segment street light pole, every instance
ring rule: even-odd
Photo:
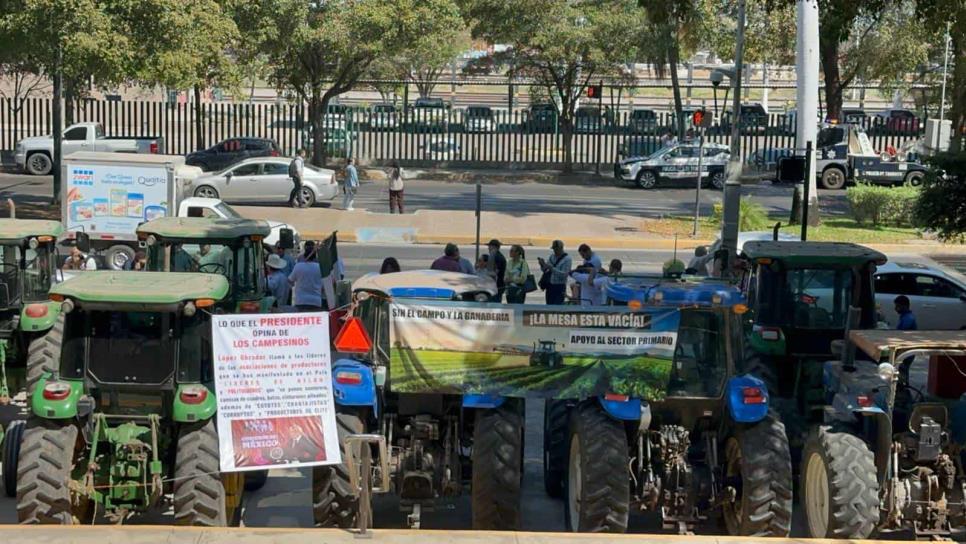
[[[715,263],[722,277],[729,277],[732,265],[737,253],[737,244],[739,225],[741,160],[740,123],[740,112],[743,66],[745,25],[746,21],[745,0],[739,0],[735,57],[735,71],[732,81],[734,86],[730,154],[727,170],[727,179],[724,191],[724,219],[722,227],[721,244],[722,255],[715,256]]]
[[[797,85],[796,154],[800,153],[811,143],[812,149],[816,149],[817,137],[817,125],[815,121],[818,116],[819,96],[819,57],[818,53],[819,41],[819,15],[818,0],[797,0],[797,48],[796,57]],[[807,192],[804,187],[798,196],[803,197],[807,194],[807,201],[800,200],[803,207],[809,207],[809,213],[802,216],[811,222],[811,226],[816,226],[819,220],[816,160],[817,153],[813,152],[807,157],[804,183],[808,184]]]
[[[950,31],[951,22],[947,22],[947,27],[945,36],[944,61],[941,96],[941,102],[939,116],[940,121],[944,119],[946,98],[946,91],[948,67],[949,49],[951,40]]]

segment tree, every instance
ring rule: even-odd
[[[914,210],[914,215],[917,225],[935,232],[940,240],[951,242],[966,242],[966,152],[960,151],[939,154],[929,159],[929,169],[924,179]]]
[[[441,75],[460,54],[468,50],[471,44],[470,35],[457,5],[451,1],[441,1],[434,4],[417,3],[419,12],[415,14],[420,26],[417,30],[412,41],[397,58],[398,66],[404,70],[403,76],[414,84],[421,98],[430,96]]]
[[[746,25],[744,49],[744,61],[749,64],[760,63],[767,63],[783,65],[795,63],[796,7],[794,2],[771,3],[767,0],[746,0]],[[737,24],[737,0],[699,0],[698,8],[700,15],[700,42],[718,57],[724,59],[733,59],[734,54]]]
[[[951,120],[954,133],[952,149],[957,150],[966,149],[964,142],[966,135],[966,36],[962,29],[966,22],[966,3],[961,0],[917,0],[917,15],[934,28],[944,29],[949,24],[951,40],[951,57],[950,61],[951,79],[947,84],[947,100],[951,106],[947,118]]]
[[[412,42],[416,34],[424,25],[417,15],[432,11],[449,0],[335,0],[323,2],[305,2],[301,0],[264,0],[260,5],[258,20],[264,32],[262,50],[269,58],[269,78],[279,89],[289,89],[308,104],[313,144],[313,163],[320,166],[324,161],[325,150],[322,118],[331,100],[353,88],[377,58],[395,55]]]
[[[643,13],[632,0],[605,0],[589,2],[574,2],[566,0],[464,0],[464,14],[468,19],[474,35],[490,42],[510,45],[514,73],[532,78],[537,86],[544,88],[560,113],[559,122],[564,144],[564,171],[572,171],[573,122],[579,101],[590,81],[595,81],[612,72],[615,66],[623,63],[634,49],[632,43],[639,38]]]

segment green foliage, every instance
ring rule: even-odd
[[[796,15],[796,7],[794,2],[776,2],[772,6],[768,0],[746,0],[746,26],[744,60],[748,63],[795,64]],[[713,51],[719,58],[731,60],[734,56],[737,22],[737,0],[696,0],[701,17],[698,21],[702,43]]]
[[[914,207],[914,217],[919,226],[935,232],[940,240],[952,242],[966,242],[966,151],[936,155],[929,160],[929,170],[920,189],[920,195]]]
[[[754,201],[749,197],[744,197],[740,199],[739,218],[739,232],[766,230],[772,226],[765,209],[761,205]],[[724,206],[722,201],[714,202],[711,220],[717,225],[722,225],[724,220]]]
[[[918,188],[910,187],[891,187],[860,183],[855,186],[848,188],[846,195],[851,207],[854,218],[861,225],[871,224],[873,226],[892,226],[897,227],[910,226],[914,207],[919,194]]]

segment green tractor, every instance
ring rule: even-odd
[[[268,313],[276,303],[274,297],[266,296],[265,257],[263,241],[271,232],[269,224],[260,220],[220,218],[165,217],[141,224],[137,229],[138,239],[145,243],[147,250],[147,269],[151,271],[184,272],[197,272],[223,275],[228,281],[231,288],[228,295],[217,307],[229,313]]]
[[[230,288],[225,278],[218,274],[90,271],[51,288],[50,298],[62,306],[62,328],[48,332],[44,366],[54,370],[44,372],[30,400],[30,414],[23,436],[17,476],[17,510],[20,523],[64,524],[91,523],[98,512],[115,523],[159,505],[167,494],[173,494],[174,520],[180,525],[225,526],[236,522],[244,486],[244,473],[220,473],[209,310],[226,297]]]
[[[549,368],[557,368],[563,365],[563,358],[562,354],[558,353],[556,349],[556,341],[551,341],[539,340],[538,345],[534,345],[534,350],[530,357],[529,362],[530,366],[541,366]]]
[[[886,263],[886,256],[877,251],[850,243],[781,241],[748,241],[743,247],[742,254],[750,266],[742,284],[750,310],[746,315],[750,347],[744,369],[765,381],[772,396],[772,404],[784,420],[795,459],[800,455],[808,425],[821,422],[826,401],[823,384],[823,364],[833,358],[833,346],[840,345],[848,329],[874,329],[877,323],[873,285],[876,266]]]
[[[17,219],[0,219],[0,403],[7,404],[12,396],[31,383],[25,373],[28,353],[36,357],[43,344],[33,341],[56,324],[61,307],[48,301],[48,290],[58,277],[56,240],[65,230],[57,221]],[[9,423],[5,433],[0,424],[0,438],[2,442],[3,483],[6,496],[13,497],[16,493],[16,464],[24,422],[19,418]]]

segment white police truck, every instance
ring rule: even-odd
[[[652,189],[660,183],[675,182],[696,182],[698,175],[698,162],[701,148],[697,142],[687,142],[663,147],[654,153],[644,157],[634,157],[622,160],[615,164],[615,176],[618,180],[634,182],[639,188]],[[723,144],[704,143],[701,161],[701,179],[708,185],[719,190],[723,188],[727,179],[725,171],[730,155],[729,148]]]

